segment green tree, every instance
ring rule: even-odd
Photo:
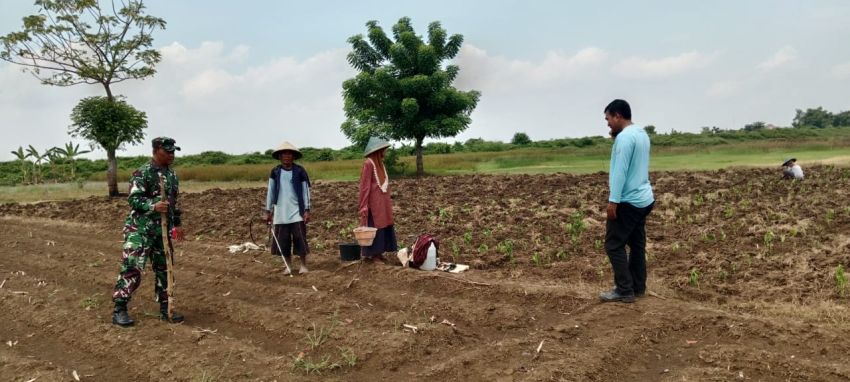
[[[27,179],[27,166],[26,159],[32,155],[28,152],[25,152],[23,148],[21,146],[15,151],[10,151],[17,159],[20,163],[21,167],[21,182],[22,184],[26,183]]]
[[[522,132],[516,132],[511,140],[511,144],[516,145],[521,145],[519,146],[527,145],[532,143],[532,141],[526,133]]]
[[[368,40],[359,34],[347,39],[353,49],[348,56],[349,63],[361,73],[343,83],[344,109],[347,118],[340,129],[356,145],[364,146],[370,135],[376,135],[395,140],[413,140],[416,157],[417,176],[423,175],[422,145],[426,137],[437,138],[452,137],[466,129],[471,121],[470,114],[477,104],[481,94],[477,91],[460,91],[451,86],[459,72],[459,67],[454,65],[443,66],[443,62],[456,57],[464,38],[457,33],[449,37],[439,22],[432,22],[428,28],[428,43],[415,33],[409,18],[403,17],[392,27],[393,39],[389,38],[375,20],[366,23]]]
[[[64,148],[56,148],[56,151],[64,157],[70,164],[71,168],[70,180],[76,180],[76,157],[90,152],[90,150],[79,150],[79,144],[74,145],[73,141],[65,144]]]
[[[653,125],[646,125],[644,129],[648,135],[655,135],[656,133],[656,127]]]
[[[833,114],[821,107],[814,109],[808,109],[805,111],[798,109],[796,111],[796,115],[791,125],[796,128],[803,127],[823,128],[832,126],[833,122]]]
[[[850,127],[850,111],[846,111],[835,114],[833,120],[832,125],[838,127]]]
[[[72,124],[69,128],[69,134],[75,137],[81,137],[99,145],[107,152],[107,174],[111,179],[109,186],[111,196],[117,196],[117,185],[113,194],[113,184],[117,171],[116,150],[121,149],[124,144],[136,144],[141,142],[144,137],[144,130],[147,126],[147,118],[145,113],[137,110],[122,99],[116,99],[111,101],[105,97],[96,96],[82,99],[74,108],[71,115]]]
[[[764,129],[766,125],[765,122],[759,121],[757,122],[750,123],[745,125],[743,129],[745,131],[756,131]]]
[[[142,0],[114,0],[101,7],[101,0],[35,0],[35,5],[39,7],[38,14],[23,17],[23,30],[0,36],[0,59],[21,66],[47,85],[68,86],[79,84],[90,84],[101,85],[105,91],[107,100],[111,102],[116,101],[110,85],[132,79],[142,79],[155,74],[154,66],[161,60],[160,52],[152,48],[152,31],[165,28],[166,23],[163,19],[145,14],[145,7]],[[108,158],[109,162],[107,180],[110,196],[118,195],[116,177],[117,159],[113,156]]]

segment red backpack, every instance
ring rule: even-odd
[[[427,257],[427,253],[431,243],[433,243],[436,249],[439,251],[439,241],[435,236],[426,233],[420,235],[415,242],[412,256],[409,265],[411,267],[418,268],[424,263]]]

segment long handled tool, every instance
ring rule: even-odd
[[[173,271],[174,267],[173,260],[173,250],[170,244],[167,216],[167,212],[161,212],[161,225],[162,229],[163,251],[165,252],[167,269],[167,283],[166,292],[168,297],[167,316],[168,321],[172,321],[173,298],[174,278]],[[159,179],[161,200],[168,200],[168,195],[165,188],[164,176],[160,173]]]
[[[289,265],[283,253],[280,245],[276,236],[276,234],[272,226],[272,224],[269,224],[269,229],[276,246],[277,247],[282,259],[285,266],[288,272],[290,277],[293,277],[292,270]]]

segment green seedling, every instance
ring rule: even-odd
[[[356,366],[358,359],[356,355],[351,348],[345,347],[339,347],[341,357],[345,365],[352,367]]]
[[[836,290],[840,296],[844,297],[846,289],[848,282],[848,276],[846,275],[842,264],[838,264],[835,269],[834,274],[836,285]]]
[[[688,281],[689,284],[694,287],[699,287],[699,281],[700,275],[699,271],[695,268],[692,268],[689,274]]]
[[[536,254],[532,255],[532,261],[535,265],[536,266],[540,266],[542,263],[542,258],[540,253],[534,253]]]
[[[463,238],[464,242],[468,245],[470,245],[472,240],[472,232],[470,231],[468,231],[464,233]]]
[[[481,244],[478,248],[478,252],[484,254],[482,253],[486,253],[489,249],[487,245],[485,244]]]

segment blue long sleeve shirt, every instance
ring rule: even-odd
[[[655,201],[649,178],[650,139],[642,126],[632,124],[623,129],[615,139],[612,150],[609,175],[609,202],[616,203],[628,203],[639,208],[645,208]]]

